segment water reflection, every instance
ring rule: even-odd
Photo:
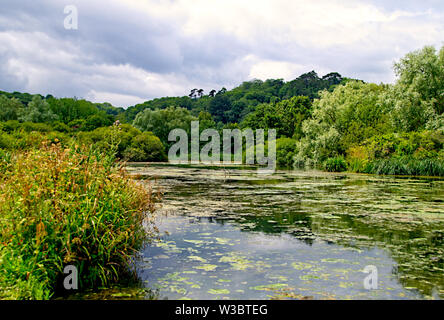
[[[171,233],[160,244],[146,248],[144,253],[145,261],[139,272],[148,285],[158,286],[162,295],[171,299],[186,298],[221,298],[264,299],[277,296],[305,297],[342,299],[347,298],[444,298],[444,180],[428,178],[401,178],[310,172],[278,172],[272,177],[257,177],[254,171],[234,169],[212,170],[202,168],[156,167],[131,169],[148,178],[156,176],[165,193],[165,205],[161,213],[161,229]],[[363,268],[371,263],[379,267],[380,289],[371,292],[362,288]],[[251,241],[260,245],[250,246]]]

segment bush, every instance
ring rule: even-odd
[[[15,120],[11,120],[2,123],[2,131],[9,133],[10,133],[20,128],[21,125],[19,121]]]
[[[153,162],[166,161],[167,157],[165,153],[165,149],[162,143],[159,138],[155,136],[152,132],[145,132],[136,136],[132,140],[131,147],[127,148],[124,153],[124,157],[129,161],[144,162]]]
[[[365,149],[370,159],[380,159],[394,157],[411,157],[419,159],[436,158],[444,143],[444,136],[436,131],[424,131],[422,132],[414,132],[398,134],[395,133],[375,136],[365,141],[362,145]]]
[[[295,152],[296,154],[296,140],[288,138],[281,138],[276,140],[276,157],[277,165],[281,167],[293,167]]]
[[[63,149],[59,144],[45,144],[42,148],[16,154],[15,159],[7,169],[0,173],[0,254],[0,298],[25,299],[47,299],[53,296],[63,279],[63,270],[66,265],[75,265],[79,272],[79,289],[86,289],[109,285],[119,280],[128,269],[130,259],[138,250],[146,239],[153,234],[152,214],[157,197],[153,196],[152,192],[131,179],[120,166],[116,165],[114,157],[84,148]]]
[[[71,128],[67,125],[62,122],[58,121],[52,123],[52,129],[55,131],[67,133],[71,131]]]
[[[344,158],[342,157],[336,157],[334,158],[330,158],[325,161],[324,166],[325,170],[329,172],[343,172],[347,170],[347,164]]]
[[[110,145],[117,145],[117,157],[123,158],[125,150],[130,147],[134,137],[142,133],[141,131],[127,124],[120,124],[122,125],[98,128],[92,131],[88,132],[81,132],[78,134],[78,138],[81,143],[88,145],[93,145],[100,150],[105,151],[109,150]]]
[[[52,131],[52,129],[50,125],[45,123],[39,123],[27,122],[23,122],[25,123],[21,123],[20,128],[27,132],[48,132]]]
[[[14,141],[12,137],[8,134],[3,132],[0,132],[0,149],[12,149],[14,145]]]
[[[81,128],[81,130],[87,131],[91,131],[98,128],[108,126],[110,126],[113,122],[108,116],[102,115],[96,115],[96,114],[88,117]]]

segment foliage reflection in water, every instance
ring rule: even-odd
[[[164,207],[159,213],[158,224],[161,230],[168,232],[159,242],[145,248],[143,258],[138,267],[139,275],[147,287],[159,289],[160,297],[171,299],[263,299],[277,298],[332,299],[436,299],[444,298],[444,180],[429,178],[403,178],[293,171],[278,171],[274,176],[260,177],[252,170],[188,167],[152,166],[130,168],[142,178],[156,179],[165,192]],[[362,282],[367,275],[362,271],[368,264],[377,266],[379,274],[378,290],[366,290]]]

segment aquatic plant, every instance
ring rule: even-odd
[[[438,159],[415,159],[411,157],[404,157],[400,158],[393,158],[376,160],[369,162],[361,172],[368,173],[386,175],[406,175],[429,176],[444,176],[444,160]]]
[[[324,166],[325,170],[329,172],[343,172],[347,170],[347,164],[344,158],[342,157],[336,157],[334,158],[329,158],[325,161]]]
[[[60,144],[46,143],[40,148],[17,153],[12,157],[6,154],[1,155],[0,189],[0,299],[49,299],[62,288],[64,266],[73,265],[78,269],[79,290],[83,290],[106,286],[116,282],[130,270],[130,260],[146,240],[157,233],[152,221],[154,209],[160,196],[129,177],[120,163],[116,162],[113,154],[102,153],[92,148],[74,146],[64,149]]]

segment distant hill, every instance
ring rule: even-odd
[[[58,116],[66,123],[79,118],[86,118],[94,114],[102,113],[126,123],[132,123],[138,113],[146,109],[164,109],[170,106],[186,108],[196,117],[201,111],[209,112],[216,122],[229,123],[239,123],[249,114],[254,111],[259,104],[282,101],[297,96],[305,96],[312,100],[318,97],[321,90],[332,90],[336,85],[346,82],[348,79],[335,72],[319,77],[315,71],[310,71],[291,81],[286,82],[282,79],[254,80],[244,82],[230,91],[224,88],[206,93],[201,89],[193,88],[188,96],[178,97],[166,97],[153,99],[126,109],[114,107],[109,103],[94,103],[87,101],[68,98],[57,99],[51,95],[43,96],[39,94],[40,98],[49,102],[54,113],[62,113]],[[35,95],[17,92],[12,93],[0,91],[0,95],[4,95],[10,99],[15,97],[25,107],[30,103]],[[88,109],[88,112],[75,112],[76,116],[72,115],[72,108],[80,110]],[[68,110],[59,110],[60,107]],[[75,106],[66,107],[67,104]]]
[[[246,115],[254,111],[258,104],[274,102],[290,98],[296,96],[307,96],[312,100],[318,97],[318,92],[325,89],[330,90],[335,86],[349,80],[334,72],[321,77],[314,71],[310,71],[291,81],[286,82],[281,79],[257,80],[248,81],[231,90],[222,89],[218,91],[213,90],[205,94],[203,90],[193,89],[189,96],[157,98],[128,108],[118,117],[125,122],[132,122],[138,113],[146,109],[162,109],[172,106],[185,108],[191,111],[194,115],[198,115],[202,111],[206,111],[212,114],[216,122],[231,123],[238,123],[244,119]]]

